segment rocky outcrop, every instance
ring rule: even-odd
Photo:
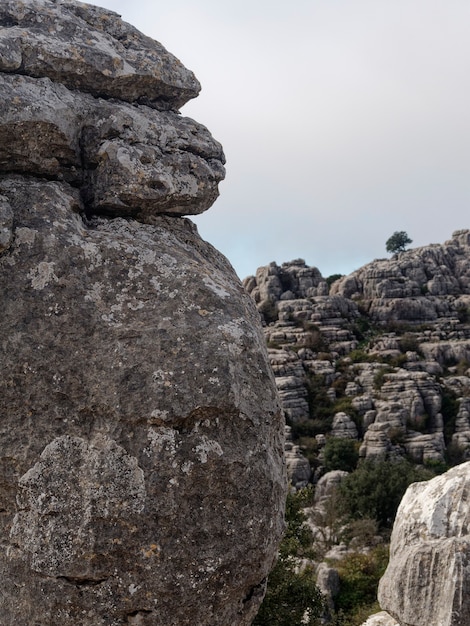
[[[441,245],[436,244],[402,252],[387,260],[375,260],[349,275],[340,279],[332,285],[331,294],[341,295],[356,301],[360,301],[362,306],[374,320],[386,323],[398,321],[418,324],[445,318],[449,321],[456,319],[462,309],[468,308],[470,301],[470,270],[468,261],[470,245],[470,230],[461,230],[454,233],[451,240]]]
[[[158,214],[178,215],[199,213],[211,206],[218,194],[217,185],[224,176],[222,149],[204,127],[188,118],[181,117],[176,109],[198,93],[199,85],[194,76],[160,45],[123,22],[114,13],[77,2],[57,3],[50,0],[8,1],[0,6],[0,60],[2,103],[0,107],[0,166],[3,172],[22,173],[65,181],[80,189],[86,212],[133,217],[149,223]]]
[[[414,484],[409,487],[399,507],[391,539],[390,563],[380,583],[378,596],[381,607],[396,619],[401,626],[428,626],[432,624],[443,626],[464,626],[470,622],[470,609],[469,592],[470,544],[469,531],[470,513],[468,504],[470,487],[470,463],[464,463],[427,482]]]
[[[420,464],[443,463],[451,449],[452,461],[470,458],[470,430],[466,406],[470,391],[470,231],[455,232],[450,241],[404,252],[388,260],[374,261],[346,277],[325,280],[317,268],[310,268],[301,260],[266,266],[244,281],[245,287],[252,296],[262,317],[265,335],[284,413],[302,447],[309,446],[309,457],[317,453],[316,478],[321,474],[321,452],[320,437],[359,438],[361,458],[385,458],[405,456]]]
[[[305,487],[309,484],[312,472],[309,462],[306,457],[302,454],[300,447],[292,442],[291,429],[289,426],[285,426],[286,431],[285,454],[287,471],[290,479],[290,484],[293,489],[301,489]]]
[[[194,226],[181,215],[200,213],[214,201],[224,170],[222,148],[200,124],[180,116],[176,108],[199,91],[196,78],[158,44],[143,36],[112,12],[73,1],[31,0],[20,2],[6,1],[0,5],[0,223],[1,449],[0,522],[3,551],[1,557],[1,625],[36,623],[66,626],[175,625],[249,625],[258,609],[283,527],[284,478],[283,423],[256,309],[225,258],[199,237]]]

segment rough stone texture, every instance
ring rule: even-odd
[[[380,605],[403,626],[467,626],[470,622],[470,539],[469,534],[470,512],[469,506],[470,492],[470,463],[466,462],[452,469],[445,474],[424,483],[415,483],[409,487],[400,505],[391,537],[390,563],[380,582],[378,596]]]
[[[299,446],[293,444],[291,434],[291,428],[287,425],[286,428],[285,454],[287,471],[289,478],[291,487],[295,489],[300,489],[307,486],[311,478],[312,472],[309,462],[302,453]]]
[[[41,176],[66,181],[81,189],[86,213],[137,218],[148,223],[158,214],[180,215],[201,213],[213,204],[218,194],[217,186],[224,176],[224,157],[220,144],[213,139],[205,127],[172,111],[159,111],[143,106],[112,102],[72,91],[46,78],[36,79],[25,76],[0,74],[0,166],[3,171]]]
[[[35,77],[47,77],[72,89],[91,93],[96,96],[111,97],[130,102],[137,102],[158,108],[178,108],[199,94],[200,86],[193,73],[188,70],[159,43],[145,36],[129,24],[122,22],[119,15],[111,11],[76,1],[36,0],[2,0],[0,7],[0,71],[22,74]]]
[[[362,626],[402,626],[397,622],[385,611],[382,611],[374,615],[373,615],[366,620]]]
[[[198,92],[197,80],[166,51],[106,10],[75,2],[7,1],[0,6],[0,71],[0,164],[0,440],[1,623],[58,626],[190,626],[249,626],[258,608],[283,527],[283,510],[286,486],[282,417],[257,312],[226,259],[199,237],[191,221],[176,216],[202,212],[214,201],[223,172],[223,152],[204,127],[180,116],[174,108]]]
[[[460,303],[468,303],[468,296],[470,292],[470,270],[468,259],[470,244],[470,230],[461,230],[453,233],[452,239],[441,245],[435,244],[410,250],[396,255],[390,260],[375,260],[349,275],[333,283],[330,293],[361,301],[371,317],[382,322],[398,321],[420,323],[436,320],[443,317],[453,318]]]
[[[331,435],[334,437],[346,439],[358,439],[358,434],[357,427],[353,421],[345,412],[340,412],[334,415]]]
[[[331,613],[335,610],[334,600],[340,590],[340,580],[338,571],[324,562],[321,562],[317,568],[316,573],[316,583],[318,588],[323,595],[327,605],[328,612]]]
[[[309,445],[305,440],[330,436],[355,437],[354,428],[345,428],[338,422],[356,423],[361,457],[386,459],[407,456],[419,464],[445,461],[449,442],[454,444],[453,459],[470,459],[470,421],[464,408],[470,392],[470,231],[462,230],[454,233],[449,241],[412,250],[387,260],[379,260],[333,282],[328,294],[328,284],[317,268],[310,268],[301,260],[259,268],[254,276],[246,278],[243,284],[253,298],[261,315],[271,363],[274,371],[284,413],[294,432],[300,432],[302,445]],[[321,445],[316,452],[319,465],[313,475],[313,482],[322,474]],[[348,417],[335,418],[338,413]]]

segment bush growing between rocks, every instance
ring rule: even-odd
[[[341,499],[341,503],[345,516],[352,520],[356,519],[369,518],[376,520],[381,530],[392,528],[398,506],[407,488],[411,483],[431,479],[435,474],[432,470],[417,466],[406,460],[389,461],[377,460],[364,460],[359,465],[357,469],[342,481],[338,488]]]
[[[269,575],[266,595],[252,626],[318,626],[320,618],[324,611],[324,599],[317,587],[312,567],[307,567],[298,571],[299,559],[306,558],[312,556],[313,535],[309,527],[305,524],[306,518],[302,508],[307,505],[312,498],[312,490],[308,488],[294,493],[290,493],[287,498],[286,505],[286,532],[280,546],[278,561]]]
[[[359,459],[358,442],[354,440],[334,437],[329,437],[323,450],[323,462],[326,472],[336,470],[340,470],[350,472],[354,471],[357,465]]]
[[[340,590],[335,599],[335,603],[337,611],[337,618],[334,622],[335,626],[360,626],[364,618],[373,613],[376,607],[377,585],[387,566],[389,555],[387,546],[380,545],[366,554],[360,552],[349,554],[343,559],[335,564],[339,574],[340,582]]]

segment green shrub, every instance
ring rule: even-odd
[[[415,335],[411,333],[406,333],[399,339],[398,343],[401,351],[404,352],[410,351],[415,352],[419,352],[420,345]]]
[[[356,319],[353,324],[351,328],[352,332],[359,341],[363,341],[370,335],[372,330],[372,326],[369,319],[364,315],[362,315]]]
[[[292,429],[292,439],[297,442],[301,438],[307,437],[312,438],[319,434],[324,434],[330,431],[332,426],[332,419],[330,415],[322,419],[310,419],[297,422],[293,422],[290,424]]]
[[[369,607],[375,603],[378,583],[388,565],[388,548],[381,544],[366,554],[358,552],[348,555],[336,564],[340,580],[340,590],[335,600],[336,609],[346,615],[358,611],[359,607]]]
[[[336,281],[343,277],[343,274],[340,274],[336,273],[338,274],[333,274],[329,276],[325,279],[329,287]]]
[[[454,434],[457,415],[459,410],[460,403],[456,393],[446,387],[442,387],[442,399],[441,412],[443,417],[444,427],[444,437],[446,445],[449,445],[452,439],[452,435]]]
[[[403,367],[403,365],[407,362],[407,358],[406,354],[397,354],[399,355],[391,356],[387,356],[382,358],[383,362],[389,363],[388,364],[392,367]]]
[[[312,419],[318,419],[322,420],[332,418],[332,403],[328,394],[328,386],[326,385],[324,376],[320,375],[310,375],[307,380],[307,399],[309,407],[309,414]]]
[[[354,363],[360,363],[373,361],[374,359],[361,349],[355,349],[348,353],[348,358]]]
[[[323,451],[324,459],[324,464],[326,471],[341,470],[351,472],[356,468],[359,459],[358,446],[358,442],[351,439],[346,439],[334,437],[329,437]]]
[[[467,460],[465,450],[460,447],[457,442],[451,441],[446,448],[445,454],[446,462],[450,468],[461,463]]]
[[[313,540],[311,531],[305,523],[306,517],[302,510],[312,496],[312,491],[308,489],[288,495],[286,503],[286,520],[287,526],[285,535],[281,543],[278,560],[268,577],[267,592],[258,614],[253,622],[253,626],[316,626],[324,610],[324,599],[315,583],[315,578],[312,568],[306,568],[298,573],[296,566],[296,559],[310,556]]]
[[[365,460],[360,463],[355,471],[344,479],[338,487],[344,512],[351,520],[365,518],[375,519],[381,529],[392,527],[398,506],[408,486],[413,482],[427,480],[435,475],[432,471],[415,465],[405,460],[396,461],[376,460]]]
[[[269,300],[265,300],[259,305],[258,309],[265,321],[267,325],[268,324],[272,323],[278,320],[278,307],[276,302]]]
[[[374,377],[373,383],[376,390],[380,390],[382,387],[385,381],[385,376],[393,371],[393,369],[389,366],[384,366],[386,367],[381,367],[377,372]]]

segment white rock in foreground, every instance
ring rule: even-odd
[[[390,563],[380,582],[378,596],[381,607],[389,613],[404,626],[468,626],[470,619],[470,540],[469,532],[470,516],[470,462],[466,462],[427,482],[415,483],[409,487],[399,507],[391,539]]]
[[[387,612],[383,611],[371,616],[367,620],[362,626],[400,626]]]

